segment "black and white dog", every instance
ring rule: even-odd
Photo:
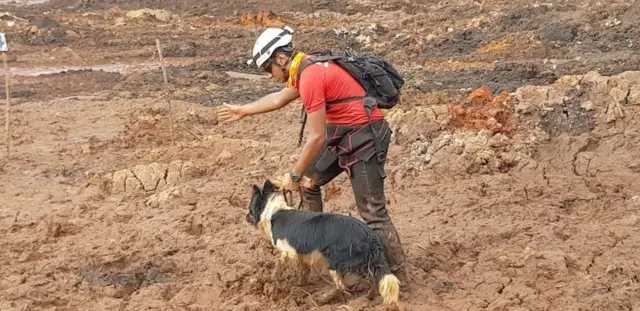
[[[253,193],[246,219],[253,226],[261,229],[281,253],[281,265],[286,264],[299,267],[301,271],[300,279],[302,283],[306,282],[310,267],[327,267],[330,273],[335,287],[321,298],[321,303],[325,303],[339,295],[344,299],[345,289],[343,277],[349,273],[371,280],[372,286],[367,298],[373,299],[378,291],[382,297],[385,305],[398,304],[400,282],[391,272],[384,253],[384,247],[378,234],[357,218],[335,214],[314,212],[292,208],[287,205],[284,197],[268,179],[261,190],[257,185],[253,185]]]

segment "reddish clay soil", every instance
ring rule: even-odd
[[[353,277],[347,280],[354,288],[348,302],[318,306],[316,297],[331,288],[326,271],[313,271],[308,285],[295,286],[293,273],[274,276],[277,255],[266,238],[244,221],[252,185],[287,171],[296,160],[300,102],[296,101],[279,112],[256,116],[228,125],[216,122],[217,106],[223,102],[243,104],[283,86],[269,80],[233,78],[226,71],[261,74],[244,64],[263,25],[293,25],[297,43],[306,50],[351,47],[387,57],[405,74],[407,82],[402,105],[385,113],[394,130],[386,186],[389,210],[407,253],[414,291],[400,296],[406,310],[489,310],[493,311],[592,310],[640,310],[640,183],[640,125],[635,117],[640,111],[639,2],[564,1],[560,3],[534,3],[523,1],[365,1],[341,0],[234,2],[166,1],[54,1],[34,6],[3,5],[0,29],[9,38],[12,79],[11,158],[6,158],[4,141],[0,149],[0,310],[231,310],[385,310],[378,301],[366,300],[366,287]],[[325,188],[326,211],[358,216],[348,180],[342,175]],[[155,50],[155,38],[163,40],[172,101],[174,143],[170,135],[169,109],[162,97],[163,81]],[[145,8],[167,10],[138,15],[131,11]],[[0,122],[0,137],[4,137],[4,116]]]

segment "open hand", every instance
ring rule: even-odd
[[[218,111],[218,121],[221,121],[225,123],[239,120],[246,116],[246,114],[242,111],[241,106],[235,105],[223,104]]]

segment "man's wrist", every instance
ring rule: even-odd
[[[245,115],[246,116],[251,114],[247,111],[247,109],[248,107],[245,105],[241,105],[243,106],[239,106],[238,109],[241,114]]]

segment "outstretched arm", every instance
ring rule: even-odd
[[[295,100],[300,96],[298,89],[292,88],[285,88],[279,91],[269,94],[249,104],[241,106],[224,104],[218,111],[218,119],[221,121],[226,122],[239,120],[248,115],[254,115],[269,112],[280,109]]]

